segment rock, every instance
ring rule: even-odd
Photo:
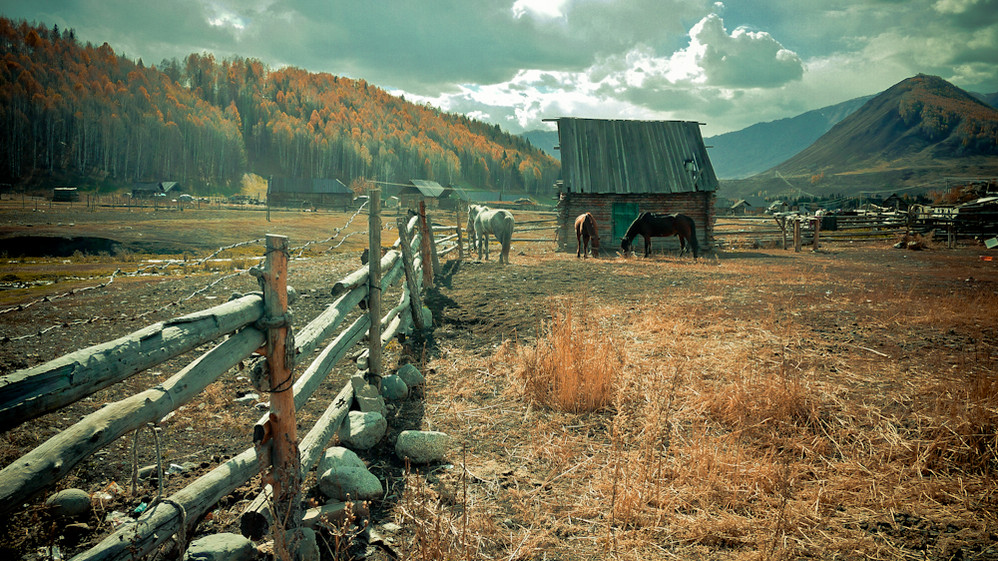
[[[326,496],[330,498],[343,501],[348,500],[372,500],[381,498],[383,494],[383,488],[380,480],[365,468],[351,467],[334,468],[334,467],[322,473],[318,481],[320,491]]]
[[[303,526],[313,529],[324,527],[341,528],[348,523],[359,526],[365,526],[370,519],[370,512],[366,502],[350,502],[337,501],[322,506],[309,509],[303,517]]]
[[[325,450],[318,464],[317,472],[321,474],[332,468],[347,467],[357,467],[366,469],[366,465],[356,453],[349,449],[343,447],[335,446]]]
[[[191,542],[184,556],[184,561],[250,561],[256,557],[256,549],[252,541],[240,535],[232,533],[220,533],[202,537]]]
[[[425,382],[425,378],[421,373],[417,367],[411,364],[406,364],[399,368],[396,374],[399,377],[404,381],[409,388],[415,388]]]
[[[255,402],[260,398],[259,394],[255,393],[248,393],[244,395],[235,399],[235,403],[246,404],[251,404]]]
[[[451,437],[444,433],[436,431],[417,431],[407,430],[400,433],[396,442],[395,449],[397,455],[403,459],[408,458],[411,463],[422,464],[440,461],[443,459],[450,444]]]
[[[320,561],[320,552],[316,536],[315,531],[309,528],[300,528],[293,532],[288,532],[287,539],[287,543],[289,548],[293,553],[295,561]]]
[[[396,375],[389,375],[382,378],[381,383],[381,394],[388,400],[396,401],[404,399],[408,396],[409,388],[402,378]]]
[[[375,412],[380,414],[383,416],[387,416],[388,409],[383,396],[379,395],[375,397],[355,396],[355,399],[361,412]]]
[[[76,517],[88,515],[92,509],[91,498],[87,492],[79,489],[66,489],[55,494],[48,498],[45,504],[51,514],[62,517]]]
[[[350,411],[338,432],[339,440],[351,449],[366,450],[372,448],[383,438],[387,431],[387,422],[383,414],[375,412]]]
[[[68,541],[74,543],[78,542],[85,536],[91,532],[92,528],[86,523],[72,523],[63,528],[63,534]]]

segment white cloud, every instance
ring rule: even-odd
[[[542,19],[551,19],[564,17],[564,8],[568,0],[516,0],[512,7],[512,12],[515,18],[520,18],[528,15]]]

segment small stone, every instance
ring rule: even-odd
[[[230,533],[218,533],[199,538],[190,543],[184,557],[184,561],[249,561],[255,558],[256,549],[252,541],[238,534]]]
[[[88,515],[92,509],[91,498],[87,492],[79,489],[66,489],[55,494],[48,498],[45,503],[48,508],[50,513],[56,516],[67,517],[75,517]]]

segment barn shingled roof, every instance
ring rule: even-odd
[[[555,120],[558,125],[564,191],[580,193],[672,193],[717,190],[718,182],[703,141],[699,123],[692,121],[649,121],[560,118]]]

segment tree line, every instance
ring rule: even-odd
[[[547,193],[559,174],[559,163],[520,138],[489,124],[406,101],[365,82],[291,67],[273,70],[257,60],[236,57],[220,61],[206,53],[161,62],[158,68],[117,55],[109,45],[79,44],[73,31],[0,19],[0,139],[5,147],[0,164],[0,182],[18,184],[66,182],[112,188],[143,181],[177,180],[202,193],[231,193],[237,191],[245,173],[306,178],[338,178],[349,184],[357,176],[398,183],[417,178],[434,180],[444,185],[461,183],[492,190]]]

